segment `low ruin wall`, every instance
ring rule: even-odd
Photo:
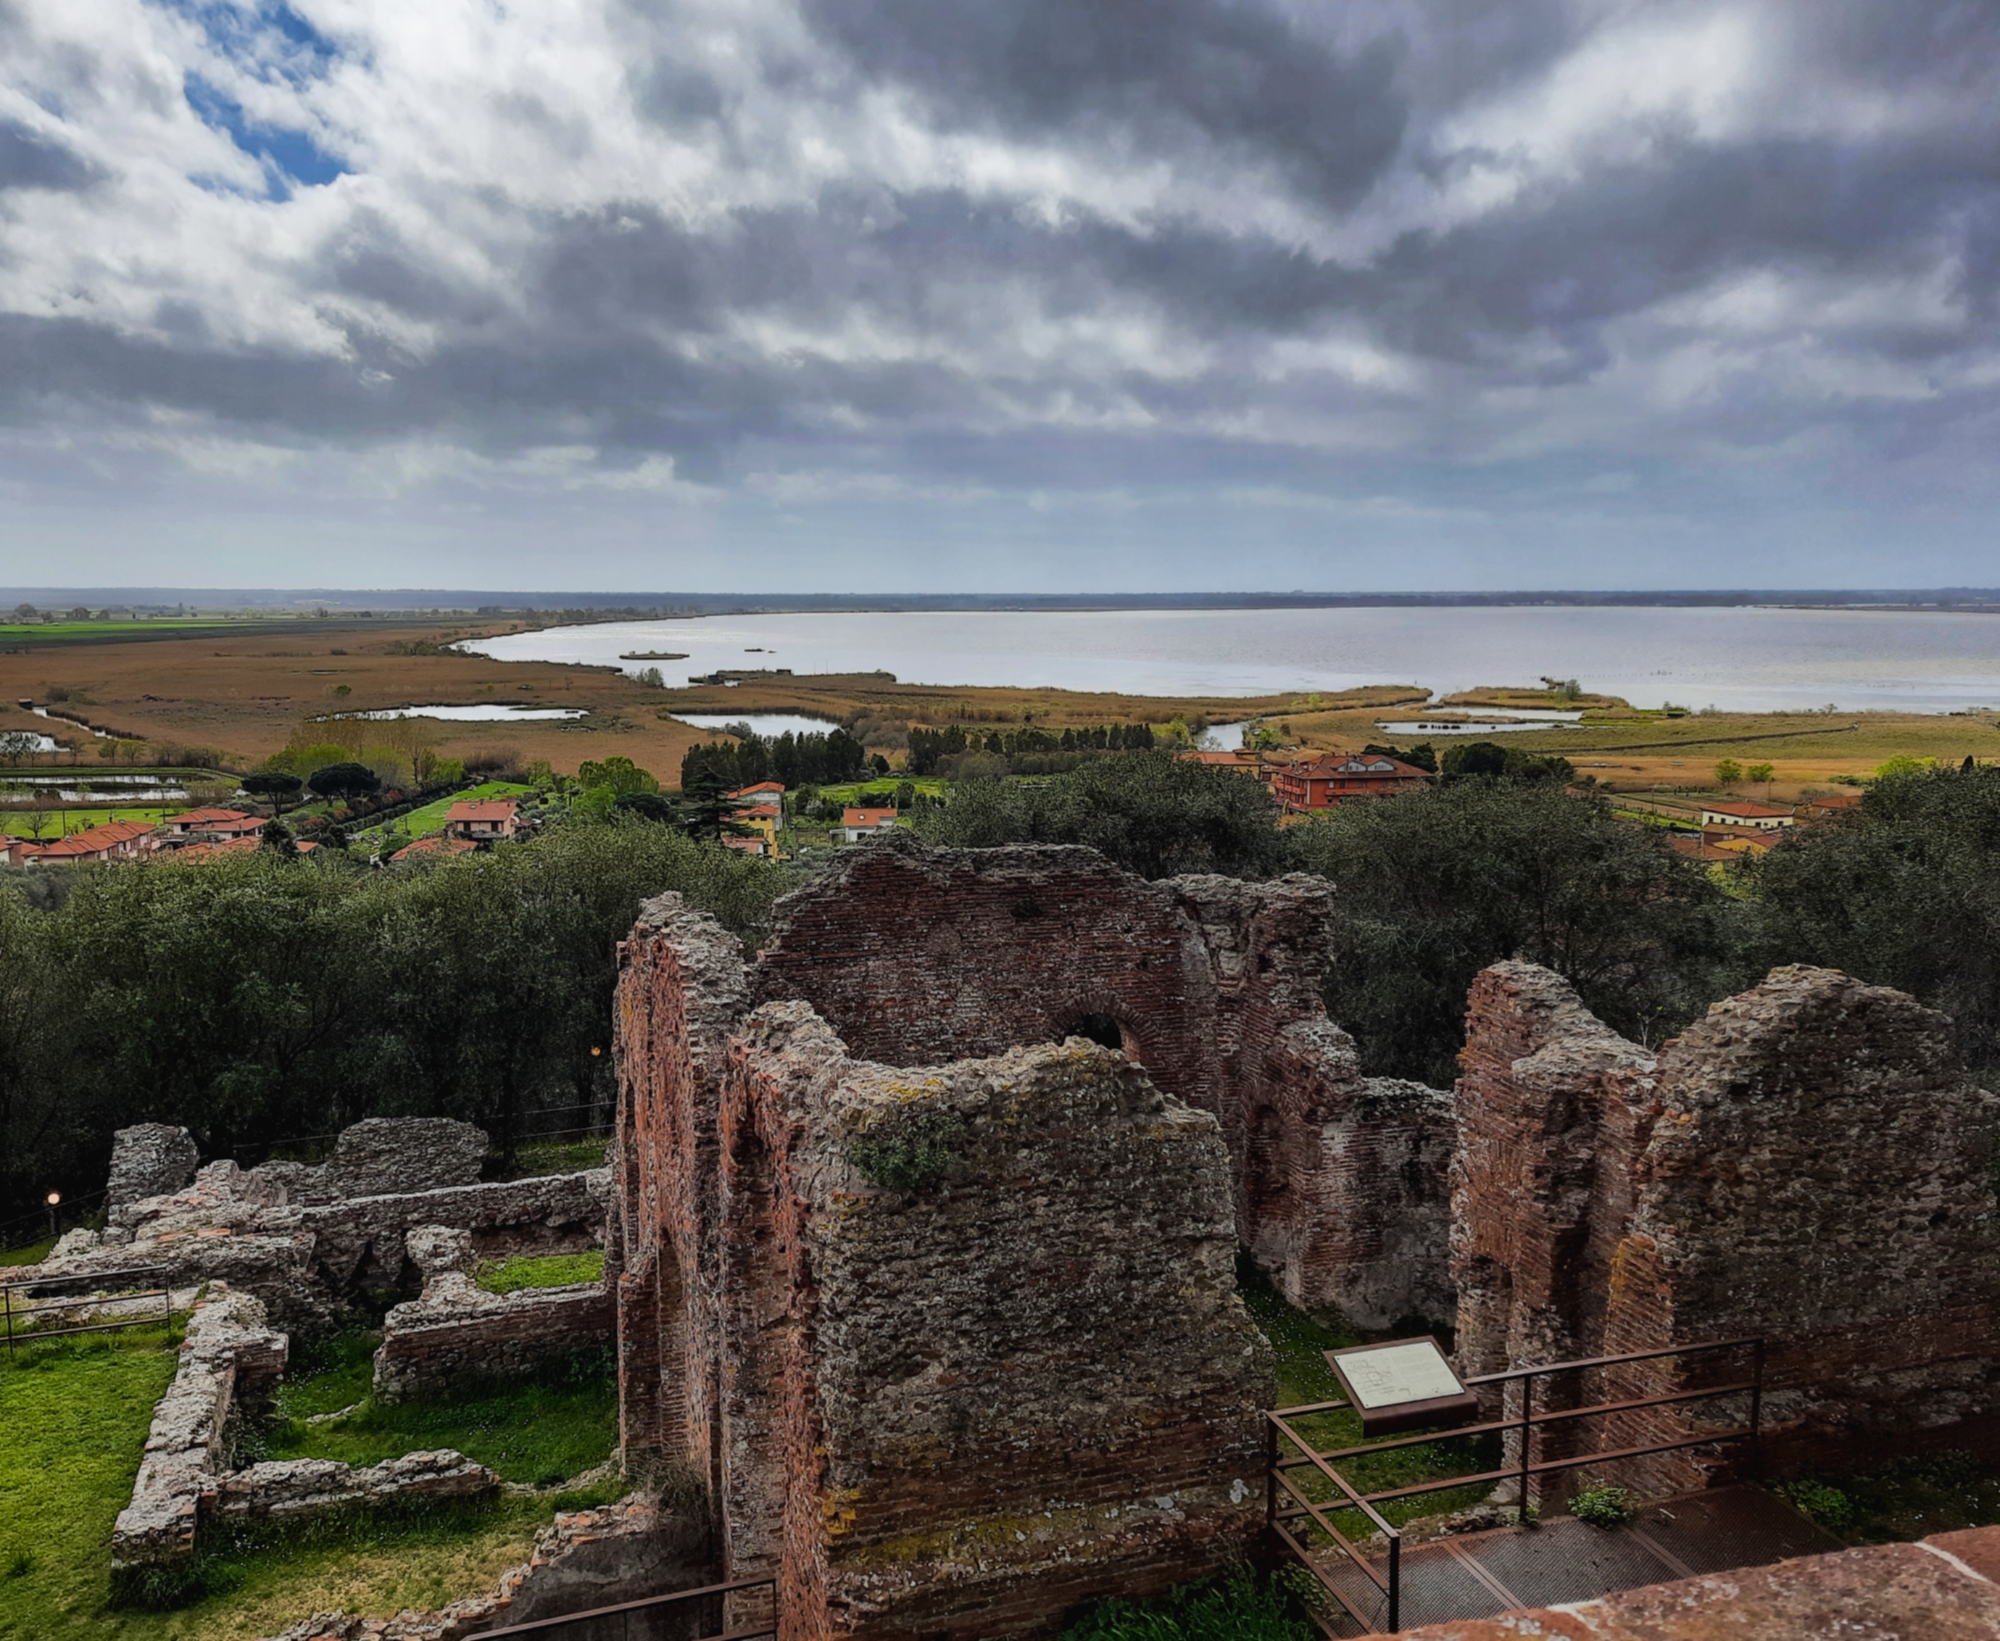
[[[601,1282],[522,1290],[503,1296],[482,1292],[468,1276],[455,1282],[429,1284],[423,1299],[394,1306],[385,1318],[383,1341],[374,1356],[373,1393],[378,1405],[439,1396],[501,1378],[524,1378],[574,1360],[582,1352],[610,1345],[615,1335],[615,1301]]]
[[[230,1469],[234,1445],[243,1423],[265,1401],[287,1362],[287,1337],[267,1327],[263,1306],[251,1295],[232,1292],[218,1282],[190,1314],[174,1380],[156,1407],[130,1502],[117,1518],[112,1537],[111,1558],[115,1584],[127,1585],[192,1556],[201,1507],[219,1477]]]

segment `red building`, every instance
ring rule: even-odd
[[[1425,771],[1380,754],[1326,754],[1312,761],[1272,766],[1271,790],[1283,808],[1290,813],[1304,813],[1332,807],[1355,798],[1389,796],[1419,787],[1430,778]]]

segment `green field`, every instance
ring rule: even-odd
[[[130,820],[155,825],[166,815],[183,812],[188,804],[98,808],[54,804],[43,813],[44,821],[39,841],[52,843],[62,837],[113,821]],[[29,811],[0,811],[0,831],[18,837],[34,836]]]
[[[0,622],[0,644],[19,641],[56,642],[111,637],[128,637],[146,633],[176,631],[183,633],[269,623],[269,618],[163,617],[142,619],[39,622]]]
[[[108,1540],[115,1517],[128,1501],[155,1403],[172,1377],[176,1359],[156,1328],[23,1348],[0,1364],[0,1639],[20,1641],[241,1641],[274,1634],[317,1610],[384,1616],[406,1607],[434,1607],[490,1587],[502,1571],[526,1559],[535,1530],[557,1512],[609,1501],[622,1484],[335,1521],[268,1542],[212,1542],[198,1566],[201,1599],[170,1612],[111,1607]],[[567,1384],[516,1387],[478,1399],[399,1410],[322,1427],[280,1426],[272,1446],[283,1447],[292,1428],[311,1430],[299,1447],[365,1462],[428,1446],[457,1445],[507,1474],[534,1481],[574,1474],[608,1455],[615,1433],[616,1379],[605,1369]],[[365,1399],[370,1340],[351,1336],[304,1367],[322,1370],[284,1388],[281,1412],[291,1420]]]
[[[534,787],[509,782],[486,782],[426,805],[387,824],[414,838],[443,828],[446,814],[453,805],[460,802],[504,798],[525,798],[534,795]],[[366,829],[375,832],[383,831],[385,827],[377,825]]]

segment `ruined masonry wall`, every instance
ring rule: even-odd
[[[287,1363],[287,1337],[267,1327],[263,1306],[255,1299],[216,1282],[190,1315],[174,1380],[156,1407],[129,1505],[118,1515],[110,1546],[114,1580],[128,1580],[151,1568],[192,1556],[201,1503],[230,1465],[231,1451],[244,1412],[270,1391]]]
[[[614,1298],[598,1281],[496,1295],[481,1291],[470,1276],[459,1274],[428,1282],[422,1299],[393,1306],[385,1318],[382,1344],[375,1353],[372,1386],[376,1402],[386,1404],[462,1391],[497,1378],[520,1378],[574,1359],[580,1351],[610,1343],[616,1331]]]
[[[1073,1603],[1101,1593],[1146,1594],[1184,1581],[1240,1552],[1261,1520],[1261,1412],[1274,1390],[1269,1351],[1235,1294],[1228,1159],[1214,1118],[1166,1095],[1120,1056],[1079,1041],[909,1072],[849,1059],[829,1027],[800,1003],[758,1010],[731,1055],[722,1113],[725,1288],[731,1307],[723,1421],[730,1576],[775,1564],[781,1572],[786,1636],[833,1634],[983,1636],[1047,1631]],[[856,1144],[890,1145],[942,1133],[952,1159],[937,1182],[899,1192],[871,1183],[852,1161]]]
[[[1473,986],[1454,1173],[1452,1271],[1459,1290],[1459,1365],[1464,1372],[1751,1335],[1768,1338],[1765,1458],[1773,1467],[1799,1469],[1873,1439],[1916,1440],[2000,1418],[2000,1239],[1994,1209],[1996,1098],[1970,1082],[1951,1058],[1942,1018],[1906,996],[1825,969],[1780,968],[1753,990],[1719,1004],[1655,1058],[1596,1021],[1555,974],[1512,962],[1487,969]],[[1743,1422],[1748,1407],[1720,1402],[1551,1428],[1537,1443],[1543,1458],[1675,1438]],[[1748,1355],[1620,1367],[1549,1389],[1558,1395],[1629,1398],[1747,1377]],[[1618,1478],[1653,1494],[1704,1485],[1723,1459],[1694,1451],[1624,1463]]]

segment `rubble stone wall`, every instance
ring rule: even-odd
[[[120,1130],[115,1133],[107,1187],[108,1216],[115,1225],[126,1207],[143,1199],[184,1189],[192,1181],[199,1158],[196,1144],[185,1128],[149,1122]]]
[[[1229,1164],[1214,1117],[1168,1096],[1122,1056],[1081,1040],[911,1071],[857,1061],[805,1004],[760,1008],[733,1049],[721,1111],[724,1292],[723,1499],[729,1576],[778,1569],[786,1635],[1001,1635],[1052,1631],[1065,1609],[1096,1594],[1146,1594],[1193,1577],[1243,1549],[1261,1521],[1261,1411],[1274,1391],[1269,1351],[1235,1294]]]
[[[200,1510],[233,1460],[232,1449],[242,1423],[268,1395],[287,1362],[287,1336],[268,1328],[262,1304],[217,1282],[189,1316],[175,1377],[155,1410],[130,1502],[116,1519],[111,1552],[114,1581],[127,1584],[153,1570],[192,1555]]]
[[[393,1306],[385,1318],[382,1344],[375,1353],[372,1390],[378,1405],[441,1396],[499,1378],[522,1378],[574,1359],[581,1351],[610,1343],[615,1333],[615,1299],[599,1281],[496,1295],[481,1291],[469,1275],[454,1273],[427,1282],[422,1299]]]
[[[1953,1063],[1942,1018],[1906,996],[1825,969],[1781,968],[1753,990],[1724,1001],[1655,1056],[1620,1038],[1584,1010],[1565,981],[1530,964],[1491,967],[1474,984],[1459,1092],[1451,1265],[1459,1293],[1459,1366],[1466,1372],[1749,1336],[1767,1338],[1766,1459],[1778,1469],[1803,1467],[1870,1439],[1969,1429],[2000,1414],[2000,1231],[1994,1219],[1995,1101]],[[1673,1439],[1744,1422],[1746,1398],[1553,1426],[1536,1439],[1539,1458]],[[1676,1359],[1542,1382],[1541,1404],[1636,1397],[1748,1378],[1749,1354]],[[1710,1449],[1623,1463],[1617,1478],[1654,1494],[1703,1485],[1732,1455]]]

